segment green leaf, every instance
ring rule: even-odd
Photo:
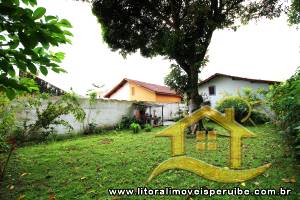
[[[6,92],[6,96],[11,100],[13,100],[16,96],[16,91],[12,88],[7,88],[5,92]]]
[[[29,0],[22,0],[22,2],[26,5],[28,5],[29,4]]]
[[[20,3],[19,0],[13,0],[13,3],[18,6],[19,6]]]
[[[38,19],[42,17],[46,12],[46,9],[42,7],[37,8],[34,12],[33,15],[34,20],[35,19]]]
[[[0,35],[0,40],[2,41],[6,41],[6,38],[2,35]]]
[[[30,5],[32,6],[36,6],[37,4],[37,0],[29,0]]]
[[[37,73],[37,69],[33,63],[29,63],[28,66],[27,66],[31,73],[36,74]]]
[[[11,49],[16,49],[19,45],[20,41],[18,39],[11,41],[9,44]]]
[[[33,49],[38,43],[37,35],[36,34],[32,34],[29,36],[22,32],[20,32],[19,34],[18,32],[20,40],[24,47],[28,49]]]
[[[65,41],[70,44],[72,44],[72,41],[70,39],[66,38]]]
[[[75,36],[69,31],[65,30],[63,33],[66,35],[73,36]]]
[[[20,71],[26,72],[26,65],[22,62],[18,60],[17,61],[17,67],[18,67]]]
[[[12,77],[15,77],[16,74],[14,69],[12,68],[8,70],[8,74]]]
[[[55,53],[55,55],[59,60],[63,60],[65,56],[65,53],[63,52],[57,52],[59,53]]]
[[[64,72],[62,73],[67,73],[67,71],[61,68],[52,68],[53,71],[57,73]]]
[[[73,28],[72,27],[71,23],[67,20],[66,19],[62,19],[59,23],[61,26],[69,28]]]
[[[45,16],[45,20],[48,22],[53,20],[57,20],[57,17],[53,16]]]
[[[56,33],[60,33],[60,34],[64,32],[56,25],[54,24],[47,24],[47,28],[52,32]]]
[[[44,66],[40,66],[40,70],[43,75],[46,76],[47,76],[48,72],[47,68]]]

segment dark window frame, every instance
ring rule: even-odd
[[[209,86],[208,89],[209,96],[215,96],[216,94],[216,87],[214,84],[213,86]]]

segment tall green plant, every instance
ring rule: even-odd
[[[14,138],[10,138],[12,131],[15,129],[16,125],[16,106],[12,104],[12,102],[8,99],[4,93],[0,93],[0,153],[7,156],[2,156],[0,160],[0,180],[1,182],[5,174],[6,168],[8,164],[12,154],[15,149],[15,147],[16,143]]]
[[[82,122],[85,118],[85,112],[81,107],[78,98],[74,93],[68,93],[55,101],[48,100],[47,104],[45,108],[43,107],[43,103],[47,97],[43,95],[36,96],[28,102],[29,107],[36,109],[37,120],[33,123],[25,126],[24,136],[27,138],[32,140],[37,139],[42,140],[47,138],[53,131],[53,125],[61,125],[66,127],[70,129],[74,128],[66,121],[60,118],[61,116],[70,114],[74,116],[76,120]]]
[[[88,94],[89,98],[88,100],[89,108],[88,106],[88,111],[86,119],[87,126],[86,127],[85,123],[83,123],[84,129],[83,133],[86,135],[96,132],[97,125],[92,120],[91,122],[91,117],[93,106],[96,104],[97,100],[97,94],[96,92],[92,92]]]
[[[287,133],[292,136],[295,145],[296,145],[297,154],[300,158],[300,68],[298,68],[295,74],[290,78],[286,81],[279,85],[273,86],[270,87],[270,91],[265,95],[271,108],[275,112],[277,120],[277,124]]]

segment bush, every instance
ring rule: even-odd
[[[133,123],[130,125],[130,129],[134,132],[132,133],[137,133],[141,130],[141,126],[137,123]]]
[[[256,124],[265,124],[265,123],[270,121],[270,118],[264,113],[254,110],[252,110],[250,117],[251,120]]]
[[[295,146],[297,156],[300,158],[300,100],[299,102],[300,96],[300,68],[298,68],[295,74],[285,82],[281,84],[270,87],[270,91],[266,95],[267,101],[271,109],[275,112],[276,116],[276,120],[279,122],[280,128],[290,135],[293,142]]]
[[[84,110],[80,106],[80,104],[76,95],[72,93],[69,94],[66,94],[54,102],[48,99],[48,96],[44,94],[37,95],[30,97],[25,98],[24,106],[30,110],[35,109],[36,111],[37,119],[35,122],[28,125],[28,121],[24,121],[23,134],[25,136],[26,142],[38,141],[46,141],[48,136],[54,133],[54,125],[61,125],[68,128],[70,130],[74,129],[69,123],[61,118],[61,116],[70,114],[73,115],[76,120],[82,122],[85,118],[85,114]],[[46,106],[43,106],[43,104],[47,99]]]
[[[6,96],[5,94],[1,93],[0,94],[0,152],[4,152],[8,150],[9,148],[9,146],[6,141],[9,136],[15,128],[16,126],[16,111],[15,107],[12,103]]]
[[[83,133],[84,135],[95,134],[100,134],[104,131],[103,130],[101,127],[97,127],[97,124],[92,122],[93,123],[89,123],[87,127],[84,129]]]
[[[132,123],[137,123],[136,119],[133,117],[122,117],[121,121],[120,122],[117,126],[117,129],[121,130],[124,129],[129,129]]]
[[[16,114],[17,110],[15,105],[7,98],[5,94],[1,93],[0,94],[0,153],[2,154],[0,158],[0,183],[3,179],[5,174],[6,168],[8,164],[12,154],[14,151],[16,147],[16,139],[10,135],[15,131],[16,127]]]
[[[151,132],[151,131],[153,127],[149,124],[145,124],[144,129],[146,132]]]
[[[237,96],[231,96],[220,100],[217,104],[216,109],[221,112],[224,113],[226,108],[234,108],[235,114],[235,119],[237,122],[241,122],[242,119],[247,116],[247,115],[249,111],[249,106],[248,102],[241,97]]]

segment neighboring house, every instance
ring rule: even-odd
[[[123,80],[104,96],[106,98],[122,100],[127,100],[146,101],[164,103],[177,103],[181,102],[181,96],[177,94],[176,93],[176,92],[165,86],[158,85],[124,78]]]
[[[25,73],[20,71],[19,74],[20,77],[24,77],[28,78],[33,79],[38,86],[39,88],[39,92],[42,93],[46,93],[50,94],[54,96],[59,96],[63,95],[67,92],[48,82],[42,79],[35,75],[33,75],[29,73]]]
[[[216,107],[216,102],[221,99],[224,95],[224,94],[237,95],[238,91],[240,91],[244,88],[250,88],[254,90],[255,91],[259,89],[263,89],[267,90],[269,86],[280,82],[276,81],[265,80],[246,78],[218,73],[217,73],[204,80],[199,83],[199,93],[205,97],[210,103],[212,107]]]

